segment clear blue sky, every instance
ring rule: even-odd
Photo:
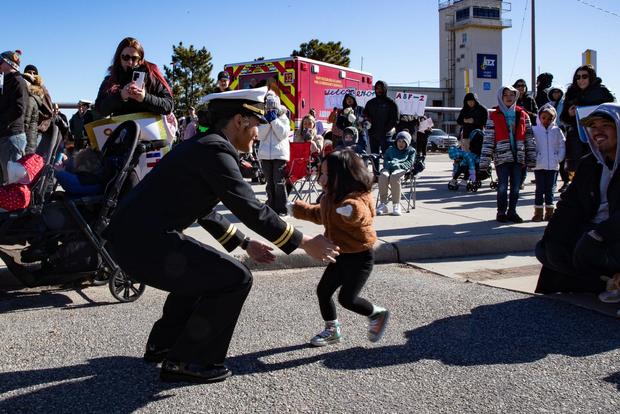
[[[439,77],[437,0],[432,0],[335,2],[331,0],[262,2],[240,0],[233,2],[136,0],[80,1],[64,1],[53,2],[37,0],[27,3],[4,1],[2,50],[22,49],[22,66],[33,62],[38,68],[56,102],[75,102],[81,98],[94,99],[118,43],[125,36],[137,37],[145,47],[146,58],[162,67],[170,62],[172,46],[182,40],[185,45],[204,46],[213,54],[214,74],[227,63],[252,60],[260,55],[269,58],[287,56],[303,42],[315,37],[323,41],[338,40],[351,50],[351,67],[359,68],[363,56],[364,70],[389,83],[400,84],[422,81],[422,85],[437,86]],[[581,64],[581,52],[589,48],[598,51],[598,74],[615,94],[620,93],[620,72],[617,68],[620,33],[620,0],[538,0],[536,4],[537,18],[537,67],[555,75],[554,83],[568,84],[575,68]],[[513,27],[503,32],[503,81],[510,84],[519,77],[530,80],[530,0],[513,0],[511,10],[503,16],[512,19]],[[617,14],[605,13],[583,3],[591,4]],[[525,12],[526,19],[519,46],[520,30]]]

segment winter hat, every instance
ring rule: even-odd
[[[29,64],[24,68],[23,73],[27,73],[31,71],[34,72],[35,75],[39,75],[38,68],[35,66],[31,64]]]
[[[218,74],[217,79],[218,81],[222,79],[230,79],[230,76],[228,72],[226,71],[220,71]]]
[[[265,97],[265,109],[266,111],[273,110],[280,110],[281,105],[280,100],[280,98],[272,91],[268,91]]]
[[[408,146],[411,144],[412,138],[410,134],[406,131],[402,131],[397,134],[395,141],[396,142],[399,140],[404,140]]]
[[[14,51],[7,51],[0,54],[0,58],[14,69],[19,72],[20,60],[22,52],[20,50],[16,50]]]
[[[348,127],[344,129],[343,134],[343,140],[346,135],[351,135],[353,138],[353,143],[357,143],[358,139],[358,132],[356,128],[354,127]]]
[[[551,73],[545,72],[540,74],[539,74],[536,80],[540,84],[539,86],[540,88],[545,89],[551,86],[552,84],[553,79],[553,75]]]

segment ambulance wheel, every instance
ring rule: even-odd
[[[114,298],[123,303],[136,301],[144,292],[146,287],[143,283],[136,282],[130,278],[120,269],[119,272],[114,276],[110,276],[109,281],[109,289]]]
[[[456,184],[448,183],[448,189],[452,191],[454,191],[458,190],[458,184]]]

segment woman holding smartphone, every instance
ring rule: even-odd
[[[116,115],[121,115],[140,112],[151,112],[157,114],[166,115],[171,113],[173,109],[173,101],[171,89],[156,65],[145,60],[143,47],[137,39],[128,37],[120,42],[117,48],[107,75],[101,84],[95,104],[95,108],[101,116]]]

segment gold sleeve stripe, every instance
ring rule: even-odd
[[[236,227],[232,226],[234,227],[234,231],[227,237],[226,238],[221,244],[224,245],[230,241],[230,240],[235,234],[237,230]]]
[[[217,240],[220,244],[224,244],[225,242],[224,240],[228,238],[233,234],[236,229],[234,225],[232,224],[230,224],[226,232]]]
[[[285,231],[281,237],[275,242],[274,243],[276,246],[281,248],[283,246],[288,242],[294,233],[294,228],[292,225],[288,224],[287,223],[287,227]]]

